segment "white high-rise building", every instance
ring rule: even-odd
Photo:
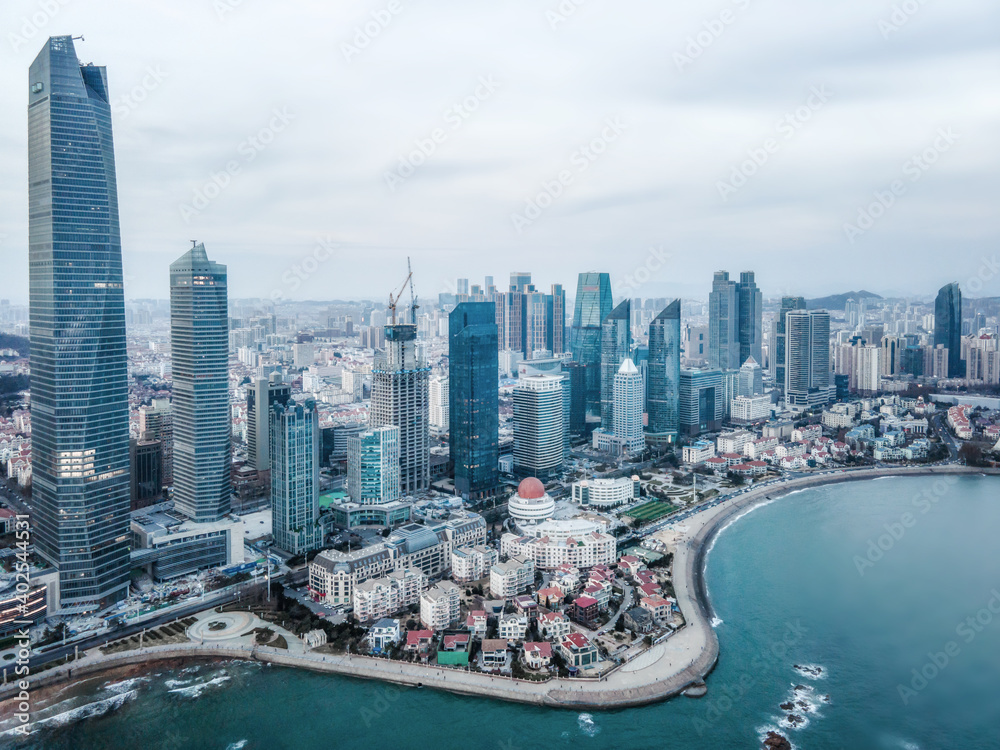
[[[565,429],[563,403],[563,377],[540,374],[520,379],[514,390],[514,443],[513,460],[515,472],[532,476],[547,476],[559,471],[563,464],[563,434]]]
[[[881,368],[881,361],[882,348],[875,346],[864,346],[857,348],[855,360],[857,391],[866,394],[874,394],[880,390]]]
[[[449,429],[449,377],[435,377],[430,380],[429,388],[430,392],[430,425],[434,429],[443,431]]]
[[[614,436],[622,442],[624,450],[631,453],[641,452],[645,444],[642,421],[644,401],[644,389],[641,375],[630,358],[626,358],[622,363],[614,379]]]
[[[368,426],[372,428],[393,424],[400,428],[399,446],[401,492],[408,494],[428,489],[430,480],[429,403],[429,369],[418,353],[416,345],[416,327],[411,324],[393,324],[385,327],[386,349],[375,358],[372,374],[372,392]]]

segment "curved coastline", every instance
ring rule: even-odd
[[[895,476],[1000,474],[1000,470],[945,465],[939,466],[851,470],[799,478],[780,485],[763,486],[684,519],[692,534],[677,543],[674,556],[674,580],[676,599],[687,624],[683,629],[602,679],[551,679],[541,683],[451,669],[396,662],[356,655],[335,655],[312,652],[292,653],[287,650],[241,644],[214,644],[194,643],[147,647],[137,651],[105,655],[95,648],[75,662],[48,670],[30,680],[32,690],[90,677],[118,668],[167,659],[226,659],[245,660],[417,687],[428,687],[456,693],[568,709],[610,709],[640,706],[670,698],[703,681],[715,667],[719,656],[719,642],[711,622],[713,615],[705,578],[705,562],[714,537],[734,519],[751,509],[798,490],[831,484]],[[14,681],[0,687],[0,700],[8,701],[17,689]]]

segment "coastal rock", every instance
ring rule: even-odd
[[[784,711],[792,711],[795,706],[794,702],[790,701],[785,702],[781,704],[780,703],[779,708]]]
[[[769,731],[766,738],[764,739],[762,747],[768,750],[792,750],[792,746],[789,740],[775,731]]]
[[[793,713],[788,715],[786,719],[790,727],[794,728],[799,726],[804,723],[805,719],[801,716]]]

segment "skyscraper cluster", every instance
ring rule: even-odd
[[[752,357],[758,362],[762,362],[762,324],[763,302],[762,295],[755,282],[755,275],[753,271],[741,272],[739,282],[730,280],[728,271],[719,271],[714,274],[712,289],[709,299],[709,365],[724,370],[736,370],[747,358]]]

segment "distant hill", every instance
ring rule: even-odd
[[[810,299],[806,301],[807,309],[844,310],[848,299],[859,300],[866,297],[871,298],[882,299],[881,295],[876,294],[865,290],[851,292],[814,299]]]
[[[17,336],[9,334],[0,333],[0,349],[14,349],[23,357],[27,357],[29,353],[29,339],[24,337]]]

